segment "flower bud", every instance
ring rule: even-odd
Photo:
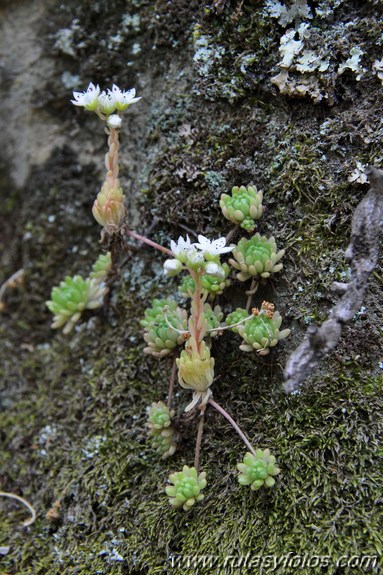
[[[224,269],[218,264],[214,262],[208,262],[205,268],[205,273],[214,277],[224,279],[226,275]]]
[[[107,124],[110,128],[114,129],[118,129],[121,127],[122,121],[121,117],[117,114],[113,114],[109,116],[107,120]]]
[[[164,268],[164,272],[166,276],[171,277],[178,275],[179,273],[182,269],[182,264],[179,260],[175,259],[169,259],[164,262],[163,266]]]

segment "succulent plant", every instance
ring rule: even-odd
[[[177,448],[178,433],[172,426],[162,430],[158,433],[152,433],[152,445],[155,450],[161,455],[162,459],[166,459],[174,454]]]
[[[203,274],[201,277],[201,282],[203,289],[207,291],[211,295],[221,295],[224,289],[230,285],[230,281],[228,278],[230,271],[230,267],[225,263],[220,266],[223,271],[222,277],[217,276],[208,274]]]
[[[238,326],[238,332],[245,341],[240,346],[241,350],[248,352],[254,349],[261,355],[266,355],[270,352],[270,347],[274,347],[278,341],[287,337],[290,333],[290,329],[279,330],[282,322],[282,318],[278,311],[274,312],[274,305],[264,301],[260,310],[254,307],[252,311],[253,316],[250,320]]]
[[[220,268],[223,270],[223,277],[219,277],[214,275],[206,274],[201,275],[201,282],[203,289],[207,291],[211,296],[219,295],[223,293],[224,289],[230,285],[230,281],[228,278],[230,271],[230,267],[226,263],[220,264]],[[182,280],[179,290],[183,296],[188,297],[194,292],[195,288],[195,283],[191,276],[185,276]]]
[[[252,232],[255,228],[255,220],[258,220],[262,216],[264,209],[263,204],[262,206],[263,195],[261,191],[258,192],[256,186],[244,186],[238,187],[236,186],[232,188],[232,195],[222,194],[220,200],[220,206],[224,216],[233,223],[240,226],[247,231]]]
[[[92,210],[93,215],[97,222],[106,229],[109,233],[113,233],[118,230],[124,219],[126,214],[126,209],[124,203],[125,196],[124,195],[121,187],[110,187],[109,183],[106,181],[103,185],[94,202]]]
[[[177,508],[182,506],[185,511],[187,511],[198,501],[202,500],[205,496],[200,492],[207,485],[205,472],[198,473],[194,466],[190,468],[185,465],[181,472],[172,473],[169,477],[169,482],[173,484],[166,487],[165,491],[169,498],[169,502],[173,507]]]
[[[238,479],[239,483],[244,486],[249,485],[252,490],[257,490],[264,485],[267,487],[272,487],[276,483],[274,478],[281,470],[275,465],[275,457],[271,455],[269,449],[262,450],[256,450],[255,455],[249,452],[244,456],[243,463],[238,463],[237,467],[240,472]]]
[[[145,329],[144,338],[148,345],[144,350],[145,353],[151,354],[160,357],[166,356],[175,348],[184,342],[184,337],[178,331],[187,331],[187,311],[180,309],[174,299],[169,298],[164,300],[154,299],[152,303],[152,307],[146,310],[144,319],[140,323]],[[163,312],[166,311],[166,316]]]
[[[93,265],[92,270],[89,276],[91,279],[95,279],[102,283],[106,278],[111,269],[112,263],[111,256],[111,252],[107,252],[106,254],[101,254]]]
[[[147,425],[149,429],[148,434],[152,439],[153,448],[165,459],[170,456],[176,451],[178,434],[172,425],[172,419],[175,415],[175,411],[166,406],[163,402],[153,402],[148,411],[148,420]]]
[[[181,353],[180,358],[176,358],[176,362],[178,367],[178,379],[181,387],[201,393],[206,392],[213,381],[214,375],[214,358],[211,358],[210,351],[208,347],[204,341],[197,343],[195,339],[191,337],[186,343],[185,348]]]
[[[236,324],[244,319],[249,316],[249,314],[245,309],[241,308],[237,308],[237,309],[227,315],[225,322],[226,326],[230,326]],[[229,329],[235,333],[238,333],[238,326]]]
[[[147,425],[149,426],[150,432],[152,431],[158,432],[163,430],[171,426],[171,420],[173,416],[174,418],[175,411],[168,409],[170,408],[161,401],[159,402],[153,402],[148,411],[148,421]]]
[[[257,233],[250,239],[242,238],[234,249],[233,256],[229,261],[232,266],[240,272],[236,276],[239,281],[245,281],[251,278],[259,279],[262,278],[267,278],[271,275],[281,270],[283,266],[280,261],[286,250],[277,250],[276,242],[274,237],[268,238]]]
[[[209,336],[214,337],[219,329],[223,318],[223,314],[220,306],[216,306],[213,308],[209,303],[205,303],[203,309],[205,318],[207,322],[207,328],[209,331]],[[212,330],[218,330],[216,331],[210,331]]]
[[[79,275],[72,277],[68,276],[57,286],[52,289],[51,296],[51,300],[46,302],[47,307],[54,315],[52,326],[55,329],[63,327],[63,332],[66,334],[70,332],[75,324],[80,318],[85,309],[96,309],[102,305],[104,297],[108,290],[106,286],[95,279],[88,278],[84,279]]]

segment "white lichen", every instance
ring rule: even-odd
[[[295,0],[288,6],[283,5],[277,0],[266,0],[264,10],[267,15],[278,19],[279,24],[286,26],[290,23],[312,18],[312,13],[310,8],[307,4],[306,0]]]
[[[350,49],[350,57],[343,63],[339,66],[338,71],[338,75],[342,75],[346,69],[350,69],[352,71],[356,74],[356,79],[358,82],[366,71],[366,69],[362,67],[361,62],[361,58],[364,53],[360,47],[356,46]]]

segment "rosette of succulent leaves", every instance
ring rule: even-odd
[[[179,292],[191,302],[186,310],[172,297],[154,299],[141,322],[146,343],[144,352],[159,358],[171,357],[173,361],[166,404],[160,400],[149,406],[147,427],[155,450],[164,459],[175,453],[180,438],[173,401],[173,392],[176,379],[181,387],[192,393],[184,412],[198,414],[198,427],[193,468],[184,464],[182,471],[171,473],[166,491],[171,505],[188,510],[204,497],[202,491],[207,485],[206,473],[200,470],[200,449],[206,408],[211,405],[232,425],[248,449],[242,463],[238,463],[239,483],[256,490],[263,486],[272,487],[279,470],[269,450],[254,449],[246,435],[226,410],[213,399],[215,359],[212,355],[211,341],[225,329],[239,334],[243,340],[240,346],[241,351],[265,355],[289,334],[290,330],[281,328],[282,318],[272,303],[264,301],[252,308],[252,299],[259,285],[281,271],[284,250],[278,250],[275,238],[263,236],[257,232],[253,235],[257,221],[264,212],[262,192],[252,185],[231,188],[231,194],[221,194],[220,205],[223,216],[234,224],[235,228],[225,237],[211,240],[202,235],[193,243],[188,235],[170,243],[170,249],[129,228],[129,215],[119,177],[119,133],[122,123],[122,113],[141,98],[135,98],[135,90],[123,91],[114,84],[111,90],[101,92],[99,87],[91,84],[85,92],[74,92],[72,104],[99,115],[108,136],[108,151],[105,158],[106,173],[105,180],[94,202],[92,212],[97,222],[102,226],[101,237],[110,247],[110,252],[98,259],[89,277],[76,276],[67,278],[52,290],[51,300],[46,304],[54,315],[53,328],[61,328],[68,334],[86,309],[94,309],[100,306],[107,291],[106,279],[117,258],[127,247],[127,240],[132,238],[166,254],[168,258],[164,263],[164,274],[170,278],[182,274]],[[225,320],[217,299],[229,285],[231,267],[235,274],[235,279],[247,284],[247,306],[230,311]],[[241,228],[247,234],[234,245],[229,241]]]

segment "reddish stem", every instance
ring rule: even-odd
[[[241,438],[251,453],[256,457],[256,453],[245,434],[242,431],[238,425],[233,419],[226,411],[226,410],[217,403],[213,399],[209,398],[208,403],[222,415],[226,418]]]
[[[201,280],[200,275],[197,271],[189,270],[192,278],[195,284],[195,289],[193,295],[193,301],[196,306],[192,307],[193,330],[190,330],[192,337],[195,339],[197,347],[197,351],[200,352],[200,343],[202,340],[204,335],[200,326],[200,322],[203,314],[203,304],[202,297]]]
[[[170,410],[172,406],[172,401],[174,388],[175,378],[176,378],[177,368],[176,360],[174,357],[171,375],[169,383],[167,405]]]
[[[156,249],[172,257],[174,257],[174,255],[171,251],[170,249],[166,248],[155,242],[131,230],[125,230],[125,233],[130,236]]]
[[[200,456],[202,439],[204,422],[204,417],[205,407],[200,411],[198,427],[197,435],[195,453],[195,457],[194,466],[197,471],[199,474],[199,470]]]

